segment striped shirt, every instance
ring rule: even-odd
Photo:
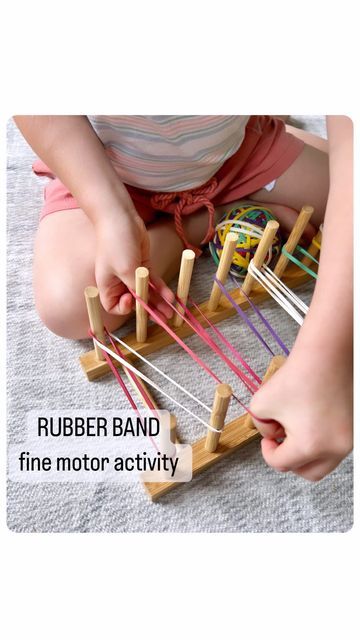
[[[109,157],[121,180],[126,184],[151,191],[164,192],[180,191],[195,188],[206,183],[239,148],[244,138],[248,116],[120,116],[102,116],[88,116],[96,133],[102,142]]]

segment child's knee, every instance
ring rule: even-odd
[[[53,283],[53,286],[49,286],[49,283],[43,282],[34,287],[35,303],[40,318],[46,327],[54,333],[62,337],[73,339],[79,339],[88,337],[88,321],[84,296],[71,290],[63,283],[59,282]]]

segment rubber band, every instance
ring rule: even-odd
[[[268,292],[288,313],[299,325],[303,324],[304,319],[294,307],[294,304],[296,306],[306,315],[308,307],[269,269],[264,265],[260,272],[254,265],[252,260],[249,265],[249,272]]]
[[[293,255],[288,252],[283,245],[282,249],[282,253],[291,261],[295,264],[314,278],[316,279],[318,278],[318,274],[305,265]],[[309,258],[315,263],[319,264],[319,261],[315,258],[307,251],[301,247],[297,245],[296,250],[297,250],[304,255]]]
[[[234,308],[239,316],[247,323],[250,328],[255,334],[259,340],[271,355],[274,356],[274,353],[256,328],[246,314],[241,308],[235,301],[222,283],[215,276],[214,280],[217,284],[222,292]]]
[[[133,296],[143,307],[147,311],[151,318],[155,320],[190,356],[198,364],[221,385],[222,381],[218,377],[202,360],[202,359],[193,352],[162,319],[157,312],[153,309],[138,296],[130,287],[129,290]],[[256,420],[263,423],[272,423],[273,419],[265,419],[257,417],[234,393],[233,396],[246,412]],[[170,307],[174,307],[166,298],[161,295],[153,283],[149,282],[150,287],[154,289]],[[192,325],[187,320],[174,306],[177,314],[181,316],[189,325],[193,330]],[[198,421],[199,420],[208,426],[204,421],[197,417]],[[158,388],[159,391],[167,395],[164,391]],[[143,374],[138,374],[145,379]],[[169,396],[172,401],[177,402]],[[154,385],[150,380],[149,384]],[[183,407],[179,402],[179,406]],[[190,411],[185,408],[188,413]]]
[[[312,239],[312,243],[319,251],[321,250],[321,246],[315,238]]]
[[[192,306],[196,309],[201,316],[208,325],[216,334],[219,338],[227,347],[231,352],[234,357],[240,361],[242,365],[243,365],[259,384],[261,384],[261,379],[253,370],[243,358],[239,352],[235,348],[226,338],[222,332],[210,321],[200,308],[190,296],[188,296],[188,300]],[[179,303],[183,306],[186,312],[190,313],[189,309],[184,305],[179,298]]]
[[[263,268],[268,277],[275,285],[279,289],[285,292],[288,297],[293,300],[295,306],[302,310],[306,314],[310,308],[281,280],[278,276],[276,276],[274,272],[265,265],[263,265]]]
[[[250,392],[255,393],[259,388],[227,357],[215,342],[214,342],[206,331],[184,303],[176,296],[177,301],[183,309],[186,315],[189,317],[194,330],[226,363],[229,367],[243,382]],[[233,354],[241,363],[258,383],[261,384],[261,380],[257,375],[236,350],[227,340],[219,330],[212,324],[201,310],[197,307],[200,313],[208,324],[214,331],[222,341],[226,344]]]
[[[205,421],[164,391],[163,389],[121,356],[113,351],[106,345],[101,342],[94,336],[92,336],[94,341],[104,352],[105,358],[106,358],[105,352],[125,367],[134,373],[148,384],[170,400],[172,402],[184,410],[190,415],[200,422],[210,430],[220,434],[221,430],[214,428]],[[116,371],[117,381],[119,377],[123,384],[121,377],[109,357],[107,360],[112,371]]]
[[[119,338],[113,334],[107,334],[110,336],[120,344],[127,349],[141,360],[174,385],[209,412],[211,413],[211,409],[209,407],[181,385],[177,382],[139,353]]]
[[[111,360],[109,354],[102,348],[106,346],[97,339],[93,333],[90,330],[89,333],[92,336],[93,340],[97,342],[99,347],[103,349],[105,359],[115,378],[125,394],[133,410],[137,413],[138,417],[142,420],[142,417],[136,404],[131,394],[127,388],[125,383],[122,379],[118,371]],[[151,435],[147,436],[158,453],[159,449],[155,441]],[[148,397],[152,405],[153,409],[155,409],[154,405]],[[141,389],[142,396],[144,390]],[[108,333],[106,329],[104,330]]]
[[[240,285],[234,276],[230,275],[231,278],[234,284],[238,287],[242,294],[244,296],[254,312],[256,313],[261,321],[283,351],[287,357],[290,352],[270,323],[265,317],[257,306],[245,292]],[[269,348],[272,354],[275,355],[269,346]],[[248,319],[246,313],[246,318]]]
[[[129,375],[136,386],[142,398],[143,398],[149,409],[156,413],[158,418],[157,410],[150,396],[149,395],[139,382],[138,378],[133,372],[129,370]],[[125,358],[124,354],[120,350],[113,340],[114,336],[104,327],[105,332],[110,341],[111,345],[118,355]]]
[[[159,292],[153,283],[149,282],[149,286],[158,293],[163,300],[188,324],[195,333],[222,358],[231,369],[253,393],[257,390],[254,384],[245,375],[220,349],[201,325],[193,316],[193,324],[170,302]],[[161,325],[187,352],[192,358],[220,383],[222,382],[216,375],[177,335],[172,329],[159,318]],[[242,402],[234,393],[234,397],[246,411],[247,410],[246,406]],[[179,298],[178,302],[186,308],[186,315],[191,314]],[[142,305],[146,308],[146,303],[137,297]],[[150,311],[148,312],[157,315],[155,311],[149,307]],[[253,372],[251,373],[255,376],[257,375]]]

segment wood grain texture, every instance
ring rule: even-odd
[[[195,252],[186,248],[182,253],[182,257],[177,288],[177,296],[185,306],[187,302],[190,286],[195,259]],[[178,302],[175,306],[181,315],[175,315],[173,323],[175,328],[183,325],[183,317],[184,313],[183,309]]]
[[[205,446],[206,437],[199,440],[192,445],[193,463],[193,477],[216,464],[232,453],[256,439],[260,438],[259,432],[251,425],[249,426],[247,419],[249,415],[245,414],[227,424],[222,431],[215,453],[206,451]],[[144,483],[145,490],[153,502],[178,486],[183,486],[189,483],[164,482],[166,483]]]
[[[84,293],[91,331],[100,342],[105,342],[104,324],[102,318],[102,310],[99,293],[98,289],[94,286],[89,286],[85,288]],[[105,362],[105,357],[103,351],[98,345],[94,343],[94,354],[97,362]]]
[[[314,211],[314,207],[307,205],[302,207],[294,226],[284,246],[286,251],[291,254],[293,253]],[[281,278],[288,264],[289,260],[285,254],[281,253],[273,271],[277,277]]]
[[[122,339],[142,355],[146,356],[172,344],[174,340],[159,325],[149,325],[146,342],[142,343],[137,342],[135,333],[131,333]],[[90,350],[80,356],[80,364],[89,381],[93,381],[102,377],[110,372],[108,365],[105,361],[97,361],[94,350]],[[215,311],[208,311],[208,300],[199,305],[203,313],[215,324],[236,314],[235,310],[228,300],[222,295]],[[282,279],[285,284],[293,289],[312,279],[306,272],[291,264],[287,269]],[[255,285],[251,293],[251,300],[256,304],[270,296],[260,285]],[[230,291],[235,302],[243,308],[247,308],[249,304],[238,288]],[[181,339],[193,334],[193,330],[184,322],[182,326],[173,330]],[[136,362],[137,358],[124,348],[125,357],[131,362]],[[196,309],[193,314],[203,327],[206,322]],[[120,368],[121,364],[114,360],[114,365]]]
[[[227,384],[221,383],[216,386],[215,391],[214,398],[210,420],[210,425],[216,429],[221,430],[223,429],[229,404],[232,394],[232,388]],[[205,445],[206,451],[213,452],[216,450],[220,436],[220,432],[215,432],[209,429],[208,430]]]
[[[253,259],[253,263],[256,268],[261,269],[262,266],[271,246],[272,248],[273,241],[279,228],[279,223],[275,220],[271,220],[267,222],[264,232],[255,252]],[[242,287],[245,293],[249,295],[256,281],[254,277],[248,272],[246,276]]]
[[[231,231],[227,233],[222,251],[220,257],[220,259],[216,273],[216,277],[224,286],[227,279],[238,240],[238,234]],[[214,282],[208,303],[208,311],[212,312],[216,310],[222,294],[220,289],[216,282]]]
[[[137,341],[141,343],[145,342],[147,337],[148,313],[138,300],[136,300],[136,329]],[[148,303],[149,275],[149,270],[145,267],[138,267],[135,272],[136,294],[146,303]]]

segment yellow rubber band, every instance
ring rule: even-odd
[[[320,251],[321,250],[321,246],[314,237],[312,240],[312,244]]]

